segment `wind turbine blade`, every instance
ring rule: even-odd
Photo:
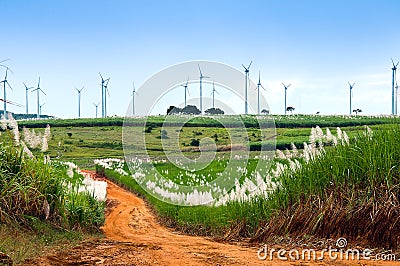
[[[187,87],[186,88],[187,92],[190,97],[190,93]]]
[[[39,77],[38,84],[38,89],[40,85],[40,75]]]
[[[104,80],[100,72],[99,73],[99,74],[102,80],[103,83],[104,81]]]
[[[290,84],[286,87],[288,88],[292,85]]]
[[[251,61],[247,69],[248,71],[250,69],[252,62],[253,61]]]
[[[265,90],[266,92],[266,90],[262,84],[260,83],[261,88]]]
[[[6,68],[6,72],[5,79],[7,79],[8,73],[9,70],[12,74],[14,74],[12,70],[8,67],[7,66],[3,66]]]
[[[203,78],[211,78],[208,76],[203,76]]]
[[[45,96],[46,94],[43,90],[39,88],[40,92],[41,91]]]
[[[201,78],[203,76],[199,63],[198,66]]]
[[[8,81],[5,81],[8,85],[11,90],[13,90],[13,89],[9,83]]]
[[[247,70],[247,69],[244,65],[243,63],[242,65],[245,70]]]

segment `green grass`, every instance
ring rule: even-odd
[[[106,119],[85,119],[53,120],[21,121],[19,126],[36,127],[34,131],[41,132],[48,123],[52,126],[52,138],[49,143],[49,155],[53,158],[57,157],[66,161],[73,161],[83,168],[93,169],[93,159],[102,158],[123,158],[124,154],[122,143],[122,118],[108,118]],[[332,133],[336,133],[336,126],[349,125],[344,128],[351,137],[363,130],[363,124],[370,124],[372,129],[377,128],[377,123],[381,129],[399,121],[393,118],[385,118],[351,117],[353,118],[314,116],[292,116],[284,117],[276,116],[276,147],[282,150],[289,148],[292,142],[301,148],[303,143],[309,141],[310,127],[316,125],[327,126],[331,129]],[[179,136],[179,144],[185,155],[195,158],[197,147],[190,145],[192,139],[199,140],[208,137],[216,141],[217,146],[222,150],[231,142],[226,128],[212,127],[214,122],[208,118],[194,118],[189,127],[178,128],[172,124],[165,126],[169,139]],[[161,144],[160,134],[162,122],[165,117],[150,117],[147,125],[152,125],[151,132],[145,133],[147,149],[152,157],[166,157]],[[260,136],[260,131],[255,128],[248,128],[249,146],[257,151],[262,143],[270,143]],[[142,133],[147,127],[143,127],[144,119],[138,119],[137,125],[143,125],[132,130]],[[301,127],[293,127],[293,123],[301,123]],[[202,121],[209,124],[198,125]],[[67,133],[71,133],[70,138]],[[223,154],[227,152],[219,152]]]
[[[30,158],[18,142],[13,141],[14,135],[7,129],[1,136],[0,149],[0,251],[7,253],[16,262],[20,262],[29,256],[38,255],[45,247],[80,238],[85,232],[97,234],[104,221],[104,211],[105,203],[97,200],[87,192],[78,192],[78,188],[82,185],[83,177],[74,171],[72,176],[67,174],[67,166],[61,162],[44,160],[44,156],[38,152],[38,156]]]
[[[373,125],[385,124],[399,122],[399,118],[395,118],[388,116],[374,117],[376,116],[331,116],[309,115],[290,115],[286,116],[280,115],[267,116],[274,119],[277,128],[310,128],[317,125],[321,127],[345,127],[350,126]],[[21,126],[37,128],[44,128],[48,123],[52,127],[64,127],[73,126],[77,127],[122,126],[125,118],[119,117],[114,118],[106,118],[66,119],[54,119],[32,120],[20,121],[19,124]],[[220,123],[211,117],[194,117],[184,126],[189,127],[220,127]],[[240,117],[246,127],[257,127],[258,125],[254,115],[240,116],[225,116],[224,120],[231,126],[239,126],[238,119]],[[145,123],[158,127],[162,126],[167,116],[151,116],[147,118],[130,118],[129,122],[134,125],[142,125]],[[179,116],[168,116],[168,124],[172,126],[176,123],[180,123],[181,119]]]

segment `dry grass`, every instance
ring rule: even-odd
[[[302,238],[306,235],[315,236],[328,239],[333,238],[346,237],[351,243],[361,245],[367,245],[395,249],[399,248],[400,242],[400,209],[398,188],[378,187],[372,193],[372,197],[365,194],[367,192],[355,192],[350,195],[337,190],[328,192],[325,199],[312,195],[286,209],[278,210],[273,214],[269,220],[264,222],[259,228],[252,240],[257,242],[272,241],[278,236],[285,236],[295,239]]]

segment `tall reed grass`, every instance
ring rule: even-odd
[[[31,146],[28,139],[19,140],[18,124],[11,118],[7,120],[1,120],[4,131],[1,136],[0,149],[0,223],[25,225],[30,226],[34,220],[38,219],[48,222],[61,228],[91,230],[96,230],[103,223],[104,202],[97,201],[93,196],[85,192],[77,192],[76,187],[82,186],[83,177],[69,176],[67,166],[61,163],[50,161],[48,157],[40,156],[35,157],[25,144],[25,140]],[[48,127],[45,132],[44,136],[40,137],[40,142],[45,144],[50,136],[50,128]],[[34,143],[37,136],[25,130],[25,138],[30,136]]]

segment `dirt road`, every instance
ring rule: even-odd
[[[173,232],[157,223],[155,218],[148,208],[143,200],[107,180],[108,184],[107,192],[109,200],[114,203],[114,208],[107,214],[105,224],[102,229],[107,238],[98,240],[88,240],[69,250],[58,251],[41,258],[36,259],[27,264],[36,265],[398,265],[394,262],[389,263],[361,261],[330,261],[328,258],[320,262],[296,261],[286,262],[276,259],[262,261],[258,259],[257,252],[258,248],[247,247],[243,245],[220,243],[201,237],[188,236]]]

